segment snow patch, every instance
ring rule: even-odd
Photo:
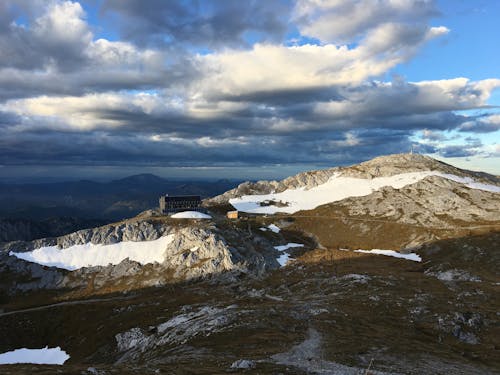
[[[293,243],[289,243],[285,245],[275,246],[274,248],[279,251],[283,252],[277,259],[277,260],[281,267],[283,267],[287,264],[289,260],[294,259],[292,258],[291,258],[289,253],[285,252],[284,251],[290,248],[302,247],[304,246],[303,244]]]
[[[372,249],[374,250],[354,250],[354,252],[363,253],[382,255],[388,256],[405,259],[413,261],[420,262],[422,261],[422,259],[418,254],[414,253],[404,254],[391,250]]]
[[[260,227],[259,229],[262,231],[271,231],[275,233],[278,233],[282,230],[279,227],[274,224],[271,224],[266,227]]]
[[[16,364],[21,363],[38,364],[61,365],[71,357],[59,347],[53,348],[46,347],[41,349],[28,349],[26,348],[18,349],[0,354],[0,364]]]
[[[274,224],[270,224],[267,228],[271,231],[275,233],[279,233],[280,232],[280,228]]]
[[[289,243],[285,245],[275,246],[274,248],[279,251],[283,251],[288,249],[291,248],[302,247],[305,245],[303,244],[293,243]]]
[[[8,255],[17,257],[17,258],[47,266],[51,266],[72,271],[80,268],[98,266],[116,265],[128,258],[141,264],[156,263],[162,263],[165,258],[164,254],[167,246],[174,239],[174,235],[171,234],[152,241],[144,241],[138,242],[126,241],[108,245],[96,244],[88,243],[80,245],[75,245],[65,249],[60,249],[56,246],[42,247],[29,252],[16,253],[11,251]]]
[[[192,211],[184,211],[172,215],[171,218],[182,219],[211,219],[211,216],[203,213],[202,212]]]
[[[304,187],[297,189],[289,189],[282,192],[263,195],[246,195],[228,200],[237,210],[250,213],[273,214],[277,212],[292,213],[302,210],[308,210],[313,209],[321,205],[342,200],[346,198],[364,196],[371,194],[375,191],[388,186],[398,189],[417,182],[429,176],[437,176],[463,184],[469,188],[483,190],[500,194],[500,186],[479,183],[469,177],[464,177],[433,171],[420,171],[400,174],[388,177],[379,177],[371,179],[367,179],[348,177],[342,177],[336,172],[326,183],[316,186],[308,190]],[[279,206],[266,204],[265,202],[284,202]]]

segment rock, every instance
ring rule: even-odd
[[[125,353],[118,359],[117,363],[140,361],[143,353],[147,353],[156,348],[170,345],[179,346],[187,343],[195,337],[206,336],[232,328],[238,323],[238,318],[240,313],[236,305],[231,305],[223,308],[208,306],[204,306],[194,311],[186,311],[191,307],[186,305],[181,313],[173,317],[167,321],[156,326],[155,329],[148,329],[153,333],[146,336],[140,328],[133,328],[130,330],[116,335],[117,349]]]
[[[256,367],[256,365],[255,361],[243,359],[241,359],[236,361],[231,364],[230,368],[235,369],[251,369]]]
[[[428,270],[424,273],[427,275],[436,277],[438,280],[450,282],[455,281],[481,282],[481,279],[479,277],[472,275],[466,271],[462,270],[454,269],[443,271],[438,271]]]
[[[136,347],[145,345],[148,341],[148,336],[143,333],[141,329],[136,327],[131,329],[128,331],[114,335],[117,343],[117,349],[122,352]]]

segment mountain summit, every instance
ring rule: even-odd
[[[321,170],[303,172],[280,181],[269,181],[247,182],[241,184],[237,187],[207,201],[207,204],[221,204],[229,202],[233,199],[248,195],[264,195],[282,193],[288,190],[304,189],[308,190],[325,184],[334,177],[349,177],[368,180],[384,177],[390,177],[415,172],[426,172],[420,175],[415,173],[415,177],[422,178],[433,175],[448,176],[455,176],[457,180],[464,178],[474,180],[475,182],[500,186],[500,179],[495,176],[480,172],[463,170],[423,155],[406,153],[408,154],[396,154],[385,156],[381,156],[365,162],[347,167],[337,167]],[[324,203],[328,203],[328,199]]]

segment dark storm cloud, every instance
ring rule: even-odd
[[[243,2],[231,0],[194,0],[176,1],[148,0],[147,7],[142,0],[105,0],[102,6],[101,11],[104,17],[112,16],[123,38],[130,40],[140,45],[184,44],[206,48],[235,47],[249,44],[244,38],[249,38],[264,41],[281,41],[287,29],[287,24],[291,7],[291,1],[283,0],[274,0],[266,1],[265,5],[260,1],[252,0]]]
[[[498,122],[493,118],[461,115],[459,111],[483,108],[488,88],[466,80],[411,83],[397,77],[390,83],[372,81],[379,73],[371,75],[367,70],[385,73],[393,66],[384,60],[406,61],[428,37],[429,29],[425,23],[402,25],[413,13],[412,7],[396,17],[399,25],[360,24],[358,32],[346,24],[335,23],[339,37],[355,37],[374,29],[383,34],[372,33],[366,44],[347,48],[319,45],[287,47],[282,43],[289,26],[293,3],[283,0],[238,2],[233,0],[207,1],[165,1],[109,0],[87,3],[100,4],[100,19],[113,24],[121,40],[98,39],[98,27],[93,29],[78,2],[51,1],[17,1],[15,8],[0,1],[0,165],[143,165],[176,166],[294,164],[332,165],[358,162],[382,154],[408,151],[413,145],[418,151],[454,155],[473,155],[482,146],[475,137],[465,141],[462,146],[439,145],[449,140],[444,132],[458,129],[462,132],[477,133],[498,130]],[[413,14],[421,21],[430,17],[431,6]],[[336,78],[345,74],[358,77],[352,82]],[[270,43],[258,48],[251,48],[256,41]],[[426,130],[419,143],[414,134]],[[280,62],[278,71],[271,65]],[[205,57],[207,50],[217,51]]]
[[[438,152],[441,156],[446,157],[466,157],[473,156],[479,153],[478,152],[478,151],[473,148],[468,147],[468,145],[449,145],[451,146],[446,146],[439,149]]]
[[[496,122],[490,121],[483,118],[482,121],[474,121],[466,122],[460,126],[458,130],[461,132],[478,133],[490,133],[495,132],[500,130],[500,117]]]
[[[42,73],[34,71],[20,73],[16,71],[0,71],[0,102],[11,99],[35,97],[44,95],[57,96],[79,96],[90,93],[127,90],[151,90],[180,86],[197,78],[199,74],[193,66],[186,60],[161,69],[146,71],[133,71],[110,69],[103,67],[86,66],[75,72],[50,72]]]

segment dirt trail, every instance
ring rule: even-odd
[[[75,305],[95,303],[103,302],[107,302],[121,300],[126,300],[131,299],[135,297],[134,295],[130,296],[121,296],[106,298],[99,298],[80,300],[67,301],[46,305],[28,308],[17,310],[0,313],[0,317],[24,313],[29,312],[39,311],[48,309],[62,306]]]

